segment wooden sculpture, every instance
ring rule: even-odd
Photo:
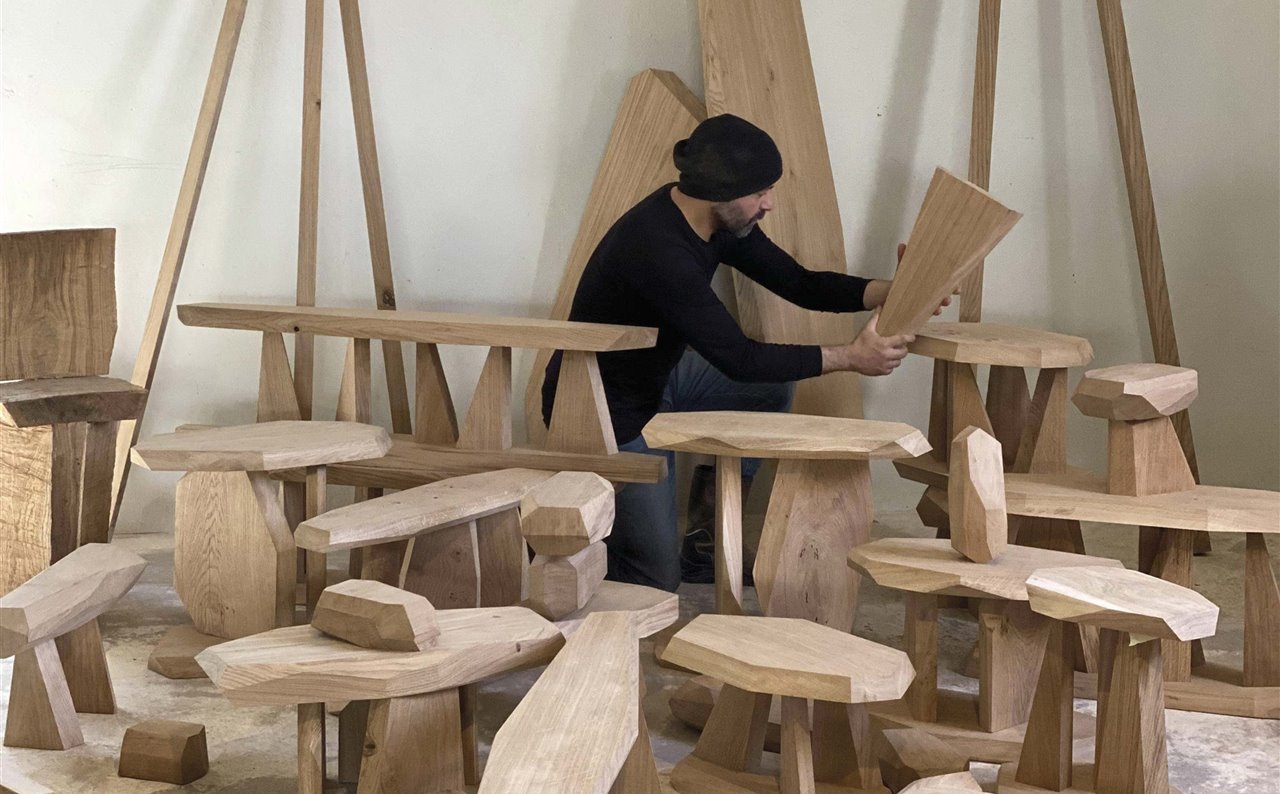
[[[1111,493],[1133,496],[1145,496],[1189,490],[1195,487],[1196,482],[1180,445],[1170,416],[1190,406],[1198,392],[1197,373],[1193,370],[1156,364],[1134,364],[1087,371],[1072,400],[1084,415],[1108,419],[1108,488]]]
[[[943,741],[923,731],[908,728],[883,730],[879,735],[877,754],[882,781],[893,792],[899,792],[917,780],[954,773],[967,772],[968,761]]]
[[[62,750],[84,743],[75,712],[115,713],[114,697],[96,620],[132,587],[147,564],[141,557],[126,550],[104,544],[86,544],[0,598],[0,658],[15,656],[4,742],[6,746]]]
[[[914,334],[929,318],[944,298],[952,294],[966,274],[982,260],[1021,218],[1021,214],[1005,207],[983,190],[939,168],[935,172],[908,241],[906,251],[898,266],[891,290],[881,310],[877,331],[883,335]]]
[[[183,785],[191,783],[207,774],[209,766],[205,728],[202,724],[165,720],[149,720],[131,726],[126,730],[121,747],[117,775],[124,777]]]
[[[607,480],[592,472],[561,472],[531,489],[520,502],[521,530],[527,543],[538,555],[565,556],[574,554],[601,540],[611,532],[615,513],[615,495],[613,487]]]
[[[693,794],[723,790],[760,790],[775,784],[755,772],[763,747],[772,696],[782,695],[780,746],[782,771],[776,784],[782,792],[813,791],[816,783],[850,782],[862,789],[878,785],[878,771],[872,751],[869,719],[865,703],[899,699],[915,674],[906,654],[808,620],[701,614],[673,636],[663,655],[667,660],[725,682],[694,752],[674,768],[670,782],[677,791]]]
[[[311,622],[312,626],[329,635],[366,648],[403,651],[422,651],[434,645],[439,634],[434,608],[426,598],[374,580],[353,579],[328,587],[321,595]]]
[[[603,541],[596,541],[574,555],[551,557],[537,555],[529,566],[529,594],[526,604],[550,620],[558,620],[585,606],[603,581],[607,571],[607,551]]]
[[[952,547],[972,561],[984,563],[999,557],[1007,545],[1008,525],[1005,509],[1004,479],[1001,446],[990,434],[971,426],[957,435],[951,446],[950,473],[948,495]]]

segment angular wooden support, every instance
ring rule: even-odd
[[[459,430],[453,401],[436,344],[416,343],[415,405],[414,440],[420,443],[451,445],[457,443]]]
[[[527,597],[530,562],[526,542],[521,530],[521,518],[518,508],[511,508],[476,520],[477,554],[479,570],[480,607],[515,606]]]
[[[1025,370],[1020,367],[992,365],[988,379],[986,402],[986,411],[992,426],[992,434],[1001,445],[1005,469],[1011,469],[1015,464],[1023,433],[1029,421],[1031,402]],[[990,0],[983,0],[984,8]]]
[[[1059,620],[1051,624],[1015,779],[1020,782],[1054,791],[1061,791],[1071,783],[1073,714],[1073,664],[1072,651],[1068,638],[1068,626]]]
[[[306,613],[308,620],[313,616],[320,597],[327,586],[327,553],[307,550],[305,555],[307,592]],[[327,470],[325,466],[308,466],[306,470],[306,498],[305,519],[314,518],[325,512],[327,500]]]
[[[76,712],[80,713],[113,714],[117,711],[111,678],[102,642],[98,621],[94,619],[56,638],[56,644]]]
[[[716,460],[715,545],[715,596],[716,612],[723,614],[745,614],[742,599],[743,578],[742,521],[742,484],[740,459],[721,456]]]
[[[261,353],[257,413],[257,422],[303,419],[285,344],[281,333],[264,332]],[[298,335],[299,342],[303,335]]]
[[[929,486],[922,495],[916,507],[917,515],[925,526],[936,528],[939,532],[938,537],[950,538],[950,518],[948,512],[948,494],[947,489]]]
[[[1280,596],[1266,543],[1266,535],[1250,532],[1246,537],[1245,582],[1245,610],[1243,680],[1245,686],[1280,686],[1280,649],[1277,644],[1280,633]]]
[[[726,684],[722,687],[703,731],[692,753],[699,758],[730,770],[745,771],[758,766],[763,748],[772,696],[748,692]]]
[[[371,391],[371,359],[369,339],[352,338],[348,345],[336,408],[335,420],[368,423],[372,420]]]
[[[363,547],[360,572],[360,578],[375,580],[396,586],[401,585],[404,563],[411,541],[407,539]]]
[[[80,500],[86,429],[85,423],[70,424],[57,424],[53,426],[52,458],[50,466],[50,513],[49,517],[50,549],[50,562],[54,564],[79,546],[79,522],[81,514]]]
[[[207,648],[225,641],[225,638],[203,634],[190,625],[179,625],[167,631],[148,658],[148,669],[170,679],[206,678],[207,674],[195,661],[195,656]]]
[[[546,448],[550,450],[591,454],[613,454],[617,452],[617,446],[595,352],[564,351],[557,385],[555,405],[547,435]]]
[[[118,776],[167,783],[181,786],[191,783],[207,774],[209,767],[205,728],[202,724],[165,720],[149,720],[131,726],[126,730],[120,750]]]
[[[995,732],[1026,722],[1032,705],[1039,668],[1048,634],[1049,620],[1032,612],[1027,603],[984,599],[980,602],[978,619],[980,672],[979,679],[979,723],[985,731]]]
[[[322,104],[324,17],[323,0],[307,0],[304,17],[302,130],[297,263],[295,297],[298,306],[314,306],[316,295],[316,260],[318,241],[321,111]],[[302,419],[311,419],[314,393],[314,336],[300,332],[294,337],[296,402]]]
[[[469,786],[478,785],[480,780],[479,763],[478,734],[476,721],[478,706],[477,702],[478,684],[468,684],[458,688],[459,697],[461,742],[464,781]]]
[[[997,559],[1007,546],[1009,533],[1005,502],[1003,462],[1000,444],[991,434],[970,425],[957,435],[951,445],[948,497],[948,513],[952,547],[970,560],[984,564]]]
[[[1154,419],[1135,421],[1108,421],[1108,493],[1134,496],[1148,496],[1190,490],[1197,485],[1178,441],[1171,419],[1162,416]]]
[[[458,690],[449,689],[440,692],[374,701],[370,704],[363,762],[357,792],[361,794],[387,794],[419,792],[431,793],[460,792],[464,790],[463,755],[460,732],[461,721]]]
[[[1139,570],[1167,581],[1187,587],[1192,585],[1193,533],[1188,531],[1150,527],[1140,527]],[[1184,682],[1190,680],[1192,664],[1192,643],[1161,639],[1165,681]],[[1248,586],[1246,573],[1246,591]]]
[[[490,450],[503,450],[511,448],[511,347],[491,347],[486,359],[469,408],[459,435],[457,446],[463,449]]]
[[[419,535],[413,539],[401,584],[404,589],[423,595],[438,609],[475,608],[480,604],[480,569],[476,525],[474,521]]]
[[[539,555],[532,561],[529,571],[529,591],[528,606],[549,619],[558,620],[585,606],[602,582],[607,572],[607,550],[602,540],[569,557],[548,557]]]
[[[341,784],[358,783],[364,752],[365,737],[367,730],[370,701],[350,701],[341,711],[338,716],[338,779]]]
[[[881,731],[877,754],[882,780],[891,791],[899,791],[917,780],[966,771],[968,767],[968,760],[942,740],[922,730],[914,728],[901,728]]]
[[[981,0],[979,6],[969,149],[968,180],[984,190],[989,188],[993,130],[1000,14],[1000,0]],[[981,318],[984,262],[979,261],[961,282],[960,321],[965,322],[978,322]]]
[[[938,639],[937,634],[938,596],[908,592],[905,596],[904,642],[905,648],[915,670],[915,677],[906,694],[904,699],[912,718],[931,723],[937,719],[938,685]]]
[[[1014,471],[1037,473],[1063,473],[1066,469],[1066,427],[1068,408],[1067,369],[1042,369],[1039,374],[1030,407],[1028,423],[1022,435]]]
[[[326,771],[325,713],[324,703],[306,703],[297,705],[298,794],[323,794]]]
[[[817,782],[849,786],[859,789],[877,790],[880,784],[880,773],[873,746],[870,716],[864,703],[848,704],[817,700],[813,702],[812,730],[814,775]]]
[[[948,442],[967,427],[972,426],[977,427],[990,434],[994,433],[976,378],[975,366],[971,364],[952,362],[948,368],[949,386],[949,399],[948,432],[952,435]]]
[[[44,640],[17,654],[13,665],[4,746],[41,749],[64,750],[85,743],[56,646],[53,640]]]
[[[951,362],[935,358],[933,365],[929,421],[927,435],[934,456],[942,463],[947,463],[952,435],[950,427],[951,409],[951,376],[950,372]]]
[[[594,472],[559,472],[531,488],[520,501],[521,528],[525,538],[537,554],[552,556],[572,555],[601,540],[611,532],[615,515],[615,492],[611,483]]]
[[[815,788],[813,761],[813,746],[809,723],[809,700],[783,696],[781,703],[781,734],[779,790],[781,794],[814,794]]]
[[[118,421],[88,423],[85,441],[79,520],[80,545],[91,543],[107,543],[110,538],[110,525],[112,474],[112,456],[119,425]]]
[[[1131,635],[1121,634],[1117,642],[1104,712],[1100,708],[1098,743],[1106,749],[1096,764],[1096,785],[1099,792],[1129,792],[1147,794],[1169,793],[1161,648],[1160,642],[1148,641],[1131,646]],[[1114,633],[1104,629],[1104,634]]]

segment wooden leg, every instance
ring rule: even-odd
[[[741,459],[721,456],[716,460],[715,548],[715,589],[716,611],[721,614],[744,615],[742,600],[743,579],[742,574],[743,553],[742,546],[742,498]]]
[[[1121,639],[1120,632],[1104,629],[1099,631],[1099,641],[1097,683],[1097,701],[1095,743],[1095,768],[1103,763],[1103,757],[1111,751],[1104,739],[1102,727],[1109,718],[1111,700],[1112,680],[1115,667],[1115,659]]]
[[[725,684],[722,689],[693,752],[699,758],[733,771],[746,771],[759,765],[772,696],[748,692]]]
[[[458,436],[458,424],[450,391],[436,344],[418,343],[416,347],[415,409],[414,440],[420,443],[448,445],[456,444]]]
[[[463,759],[463,775],[467,785],[478,785],[480,778],[478,755],[478,734],[476,729],[478,684],[470,684],[459,688],[459,699],[461,748]]]
[[[371,394],[371,341],[367,339],[354,338],[349,341],[346,353],[335,413],[335,420],[369,423],[372,417]],[[393,344],[386,344],[384,350],[394,347],[398,350],[400,346]]]
[[[327,585],[327,557],[326,553],[307,550],[306,555],[307,585],[307,595],[306,614],[308,621],[313,614],[321,594]],[[323,466],[307,467],[306,476],[306,518],[311,519],[326,511],[327,469]]]
[[[63,423],[53,425],[51,473],[50,536],[50,565],[76,549],[79,543],[80,495],[86,425],[82,423]]]
[[[781,704],[780,794],[815,794],[813,747],[809,724],[809,702],[804,699],[783,696]]]
[[[1068,626],[1060,621],[1052,621],[1018,766],[1017,781],[1052,791],[1061,791],[1070,785],[1072,766],[1073,692],[1074,671],[1071,645],[1068,641]]]
[[[986,411],[992,426],[992,434],[1001,444],[1004,463],[1006,470],[1015,465],[1023,431],[1027,424],[1030,413],[1030,397],[1027,386],[1026,371],[1019,367],[992,366],[989,373],[986,401]]]
[[[1029,409],[1029,418],[1022,434],[1014,470],[1023,473],[1060,473],[1066,470],[1066,423],[1068,412],[1067,369],[1041,369]]]
[[[475,521],[417,536],[413,540],[402,588],[425,596],[437,609],[474,608],[480,604],[479,566]]]
[[[338,780],[343,784],[358,782],[363,755],[364,743],[367,727],[369,707],[369,701],[351,701],[339,714]]]
[[[108,542],[110,533],[111,496],[115,439],[118,434],[119,422],[101,422],[88,424],[85,444],[80,509],[80,544]]]
[[[406,552],[409,550],[410,540],[402,540],[362,548],[363,554],[360,578],[376,580],[390,585],[399,586]]]
[[[1188,531],[1150,527],[1140,527],[1139,570],[1149,574],[1185,587],[1192,586],[1191,567],[1194,542],[1193,533]],[[1174,640],[1162,640],[1162,653],[1164,660],[1164,676],[1167,681],[1185,682],[1190,680],[1191,666],[1191,643]]]
[[[662,790],[653,754],[643,705],[644,693],[644,678],[640,675],[639,684],[638,726],[637,738],[612,787],[609,794],[660,794]]]
[[[257,413],[257,422],[285,420],[299,420],[304,418],[299,400],[302,384],[295,386],[282,333],[277,332],[263,332]],[[310,335],[298,334],[294,344],[299,353],[297,357],[301,370],[306,351],[312,349]],[[311,392],[312,381],[309,361],[305,377],[306,388],[305,399],[307,410],[306,418],[310,418]]]
[[[927,437],[933,450],[932,454],[942,463],[947,463],[949,459],[949,448],[953,434],[950,430],[949,422],[950,414],[950,387],[949,362],[941,360],[934,360],[930,411]]]
[[[1101,794],[1165,794],[1169,792],[1164,710],[1163,666],[1160,642],[1150,641],[1131,646],[1129,635],[1121,635],[1116,651],[1105,720],[1098,725],[1099,739],[1108,749],[1096,766],[1096,789]]]
[[[516,606],[527,596],[529,559],[526,544],[521,533],[519,511],[515,507],[492,515],[476,519],[477,551],[479,569],[480,607]]]
[[[1008,602],[982,598],[979,609],[979,724],[985,731],[996,732],[1025,722],[1029,715],[1049,626],[1048,620],[1032,612],[1026,602]]]
[[[358,794],[388,794],[418,792],[460,792],[464,790],[463,752],[459,728],[460,718],[458,690],[452,689],[433,693],[374,701],[370,704],[364,761],[360,775]]]
[[[75,710],[81,713],[114,714],[116,709],[112,684],[100,634],[98,620],[94,619],[56,639],[56,644]]]
[[[846,704],[814,700],[812,723],[813,766],[815,781],[863,789],[875,789],[880,785],[879,768],[872,748],[870,716],[863,704]]]
[[[491,347],[487,357],[460,432],[457,444],[458,448],[496,451],[511,448],[511,348]]]
[[[45,640],[16,655],[13,665],[4,746],[57,750],[64,750],[84,743],[83,737],[54,640]]]
[[[616,454],[617,446],[595,352],[565,351],[562,355],[561,367],[557,384],[555,405],[546,439],[546,448],[551,450],[589,454]]]
[[[297,737],[298,755],[298,794],[323,794],[325,775],[325,712],[323,703],[298,704],[298,733]]]
[[[913,719],[932,722],[937,720],[938,641],[937,634],[938,604],[936,596],[907,592],[906,597],[906,612],[904,624],[904,644],[916,674],[904,697],[905,702]]]
[[[952,363],[950,370],[950,412],[949,425],[953,437],[969,426],[975,426],[992,435],[993,431],[990,419],[987,414],[977,382],[974,364]]]
[[[1243,678],[1245,686],[1280,686],[1280,650],[1276,647],[1280,637],[1280,594],[1272,568],[1265,535],[1250,532],[1246,537],[1245,579],[1245,612]]]

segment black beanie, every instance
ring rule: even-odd
[[[768,188],[779,180],[783,172],[781,154],[771,137],[765,131],[745,120],[729,113],[709,118],[698,124],[689,137],[676,143],[673,150],[674,163],[680,174],[678,186],[682,193],[692,198],[720,202],[733,200]]]

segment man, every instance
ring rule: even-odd
[[[663,186],[623,215],[607,232],[589,259],[575,294],[569,320],[654,327],[660,331],[654,348],[598,354],[599,366],[619,450],[649,452],[639,432],[659,411],[740,410],[784,411],[789,408],[794,381],[844,369],[877,376],[891,373],[905,356],[912,336],[879,336],[874,316],[851,344],[828,346],[763,343],[747,338],[710,286],[713,275],[721,261],[797,306],[816,311],[857,312],[882,306],[891,282],[803,268],[756,225],[773,207],[773,187],[783,174],[781,153],[767,133],[741,118],[727,114],[707,119],[673,149],[680,182]],[[673,454],[668,453],[668,475],[664,483],[628,485],[618,493],[616,523],[608,540],[608,578],[675,591],[681,580],[681,559],[676,518]],[[548,364],[543,386],[543,417],[549,422],[562,357],[558,351]],[[753,475],[759,461],[744,461],[744,478]]]

